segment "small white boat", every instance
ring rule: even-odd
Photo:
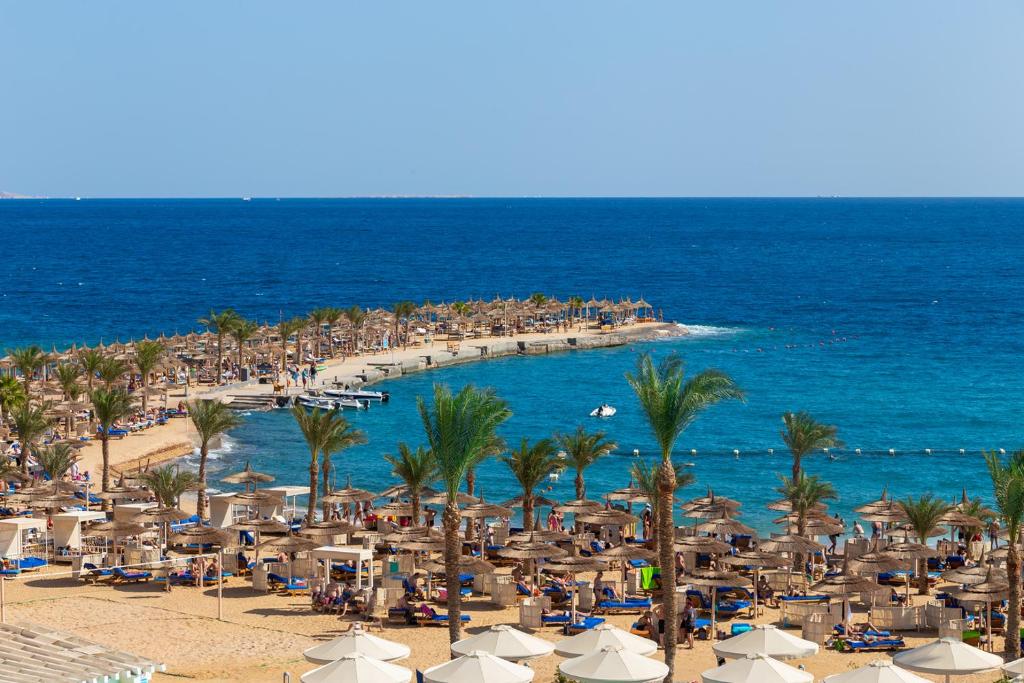
[[[603,404],[589,413],[591,417],[607,418],[615,415],[617,411],[615,408],[607,404]]]
[[[347,399],[323,396],[305,395],[300,395],[295,398],[295,403],[309,409],[313,409],[318,408],[323,410],[342,409],[366,409],[369,402],[352,399]]]
[[[333,398],[370,401],[388,402],[390,398],[389,392],[383,392],[364,390],[324,389],[321,393],[325,396]]]

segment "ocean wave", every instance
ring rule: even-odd
[[[707,325],[698,325],[677,323],[678,327],[685,331],[685,336],[693,338],[700,338],[724,336],[740,333],[744,331],[743,328],[724,327]]]

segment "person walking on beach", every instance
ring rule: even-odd
[[[301,375],[302,386],[304,391],[307,389],[308,379],[308,374],[307,370],[303,367]]]
[[[309,372],[312,385],[315,385],[317,374],[317,369],[315,364],[311,362]]]

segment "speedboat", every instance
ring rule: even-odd
[[[607,404],[603,404],[589,413],[591,417],[607,418],[615,415],[617,411],[615,408]]]
[[[295,403],[309,409],[320,409],[324,410],[343,409],[364,409],[368,408],[368,401],[324,396],[310,395],[308,394],[295,397]]]
[[[390,397],[388,392],[383,392],[363,390],[324,389],[321,393],[325,396],[335,398],[369,401],[388,402]]]

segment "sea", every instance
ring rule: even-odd
[[[500,432],[511,443],[584,427],[605,431],[619,448],[585,472],[590,498],[627,484],[633,459],[656,459],[657,449],[624,377],[642,353],[682,355],[690,372],[715,367],[731,374],[746,392],[746,401],[712,406],[680,437],[673,460],[697,477],[682,499],[713,491],[743,501],[742,520],[766,533],[776,515],[765,508],[791,464],[780,435],[783,412],[804,410],[837,427],[845,447],[808,457],[805,469],[833,483],[840,496],[831,506],[851,523],[854,507],[878,498],[884,487],[895,498],[931,492],[951,500],[962,494],[992,499],[981,451],[1024,448],[1021,426],[1024,403],[1024,199],[251,199],[210,200],[0,200],[0,230],[7,265],[0,274],[0,342],[6,348],[34,342],[48,348],[194,330],[208,310],[232,307],[245,316],[272,323],[322,305],[385,306],[402,299],[439,301],[530,294],[647,298],[665,318],[689,329],[684,337],[592,351],[489,361],[388,381],[391,403],[347,415],[367,436],[368,442],[334,457],[337,482],[380,490],[393,481],[382,455],[424,441],[415,403],[437,383],[494,387],[514,412]],[[299,431],[286,411],[249,414],[214,455],[212,480],[248,461],[282,483],[305,484],[307,456]],[[487,500],[499,502],[519,493],[502,463],[493,460],[480,466],[478,484]],[[566,473],[545,495],[559,499],[573,498],[572,475]],[[590,418],[588,411],[604,402],[618,408],[611,419]]]

